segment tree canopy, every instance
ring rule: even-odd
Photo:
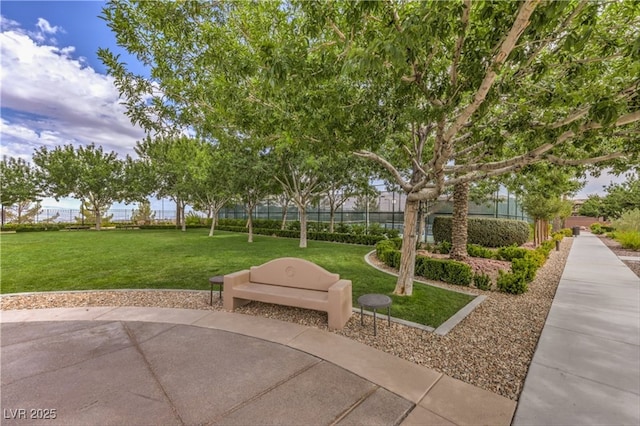
[[[360,2],[158,2],[108,1],[103,13],[119,44],[136,55],[151,69],[151,80],[134,74],[117,57],[103,48],[99,53],[123,96],[132,120],[153,132],[171,132],[189,127],[204,135],[218,138],[229,137],[258,144],[256,149],[268,150],[280,144],[305,144],[314,154],[333,150],[366,158],[381,165],[406,195],[403,251],[396,294],[411,294],[415,255],[416,222],[419,201],[435,199],[451,186],[516,172],[537,163],[565,166],[607,165],[623,168],[638,167],[638,122],[640,118],[640,5],[635,2],[610,2],[525,0],[521,2],[488,1]]]
[[[101,147],[91,144],[76,148],[72,145],[58,146],[51,150],[44,146],[36,150],[33,155],[33,160],[37,167],[37,173],[42,184],[45,194],[58,199],[62,197],[71,196],[85,201],[87,205],[91,206],[93,215],[96,219],[96,228],[100,230],[102,215],[114,201],[120,201],[124,199],[124,162],[118,158],[115,152],[105,153]]]

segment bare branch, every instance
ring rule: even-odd
[[[627,114],[623,115],[624,116],[619,117],[615,124],[615,126],[621,126],[632,123],[638,121],[640,121],[640,110]]]
[[[472,152],[477,149],[485,145],[485,141],[480,141],[465,148],[459,151],[455,152],[452,156],[452,158],[458,158]]]
[[[554,148],[557,145],[553,143],[547,143],[539,147],[524,154],[516,156],[506,160],[492,162],[472,164],[466,164],[447,166],[445,169],[447,173],[452,173],[481,171],[485,172],[497,170],[519,164],[528,164],[526,160],[535,159],[539,159],[544,154]]]
[[[583,159],[568,159],[562,158],[552,155],[548,155],[543,158],[551,163],[562,166],[574,166],[598,163],[619,158],[624,157],[624,153],[620,152],[617,152],[601,156]]]
[[[412,185],[405,181],[399,172],[393,165],[383,158],[376,154],[369,151],[357,151],[353,153],[359,157],[369,159],[374,161],[383,166],[395,179],[398,184],[404,191],[408,193],[412,190]]]
[[[346,36],[340,30],[335,23],[331,20],[330,19],[329,24],[330,26],[338,36],[342,42],[346,41]]]

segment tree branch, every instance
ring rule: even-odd
[[[620,152],[615,152],[617,153],[613,153],[597,157],[593,157],[584,159],[568,159],[562,158],[552,155],[543,156],[545,157],[543,158],[551,163],[562,166],[574,166],[592,164],[598,163],[619,158],[624,157],[624,153]]]
[[[465,0],[461,19],[462,30],[456,42],[452,66],[451,65],[450,79],[452,88],[455,88],[457,81],[457,68],[460,60],[462,48],[466,35],[466,31],[468,26],[471,4],[471,0]]]
[[[397,11],[390,0],[388,0],[387,3],[393,15],[393,22],[396,29],[399,33],[402,33],[403,31],[402,27],[400,25],[400,19]]]
[[[515,46],[516,43],[529,24],[529,18],[541,0],[527,0],[521,6],[515,20],[505,39],[501,43],[498,53],[493,58],[487,69],[485,76],[472,101],[461,113],[449,128],[444,135],[444,140],[449,141],[481,106],[496,79],[498,71]]]
[[[346,40],[346,36],[340,30],[335,23],[331,20],[329,21],[329,25],[334,31],[338,36],[342,42],[345,42]]]
[[[372,152],[368,151],[357,151],[353,153],[359,157],[369,159],[374,161],[383,166],[395,179],[398,184],[405,192],[409,193],[412,189],[412,185],[405,181],[399,172],[393,165],[383,158],[376,154]]]

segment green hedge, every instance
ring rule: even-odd
[[[29,232],[59,231],[60,229],[64,229],[69,224],[6,224],[8,225],[2,226],[1,231]]]
[[[415,274],[432,280],[445,282],[458,285],[469,286],[473,278],[473,274],[471,268],[466,264],[452,260],[442,259],[434,259],[423,256],[416,256]],[[395,268],[399,268],[401,253],[396,241],[390,240],[384,240],[376,243],[376,254],[380,260],[390,267]]]
[[[484,247],[498,247],[523,244],[528,240],[529,232],[529,225],[526,221],[487,218],[468,218],[468,243],[473,244],[477,244]],[[446,241],[451,243],[451,234],[452,218],[443,216],[435,216],[433,226],[433,235],[436,243]]]
[[[378,235],[358,235],[337,233],[321,232],[307,232],[307,238],[311,240],[335,242],[364,245],[374,245],[382,240],[386,240],[386,237]],[[300,232],[295,230],[284,230],[269,228],[261,228],[253,227],[253,233],[259,235],[266,235],[287,238],[300,238]],[[248,233],[246,226],[238,226],[218,225],[215,229],[226,231]]]

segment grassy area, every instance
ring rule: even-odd
[[[365,263],[364,256],[372,247],[310,241],[308,249],[299,249],[298,240],[254,236],[254,243],[247,243],[245,234],[219,232],[212,238],[208,238],[206,229],[193,229],[185,233],[173,230],[151,231],[101,231],[39,232],[2,235],[0,242],[1,253],[0,292],[5,293],[66,290],[145,289],[209,289],[208,278],[214,275],[221,275],[261,264],[275,258],[289,256],[307,259],[353,282],[353,300],[364,293],[382,293],[391,295],[395,285],[395,278],[374,269]],[[413,297],[393,297],[392,316],[436,327],[446,320],[471,300],[470,296],[416,283]]]

